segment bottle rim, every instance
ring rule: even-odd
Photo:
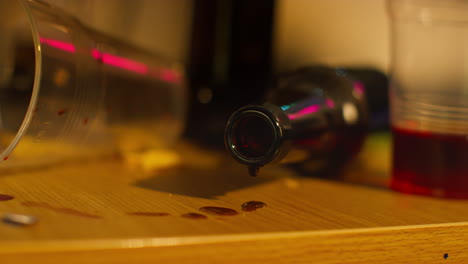
[[[247,106],[238,110],[232,114],[226,126],[225,137],[225,146],[229,153],[238,161],[243,164],[254,167],[261,167],[276,160],[279,156],[283,142],[283,136],[284,132],[277,114],[263,106]],[[242,122],[259,127],[264,131],[267,130],[268,133],[261,134],[264,140],[271,141],[261,154],[255,155],[246,155],[246,151],[236,141],[241,131],[239,131],[240,125]],[[251,127],[250,129],[255,129]]]

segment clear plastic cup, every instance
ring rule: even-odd
[[[393,132],[393,160],[392,187],[400,192],[455,198],[468,198],[468,23],[468,1],[452,0],[389,0],[388,5],[391,17],[392,35],[392,84],[390,97]]]
[[[163,146],[175,141],[180,136],[185,122],[186,94],[183,72],[179,64],[159,57],[107,36],[85,26],[72,16],[62,10],[41,1],[31,0],[0,0],[0,169],[48,164],[52,161],[68,160],[86,157],[94,158],[120,152],[142,151]]]

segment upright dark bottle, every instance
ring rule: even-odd
[[[268,164],[278,162],[297,163],[306,161],[314,167],[313,171],[317,173],[333,173],[339,171],[345,163],[359,151],[366,134],[368,120],[364,85],[344,70],[318,66],[312,66],[281,76],[268,94],[264,105],[251,105],[243,107],[234,112],[229,119],[225,132],[225,142],[227,149],[237,161],[248,166],[251,176],[257,175],[259,168]]]

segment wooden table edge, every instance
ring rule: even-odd
[[[392,263],[391,259],[432,263],[439,263],[450,256],[460,261],[468,261],[468,222],[453,223],[350,229],[244,234],[233,234],[183,237],[118,239],[74,240],[0,242],[0,258],[3,263],[25,263],[34,259],[38,263],[59,263],[65,261],[71,263],[114,263],[133,261],[141,263],[151,263],[155,261],[166,261],[176,263],[196,263],[195,259],[203,259],[215,263],[219,261],[226,263],[254,260],[274,262],[284,258],[293,261],[317,261],[321,263],[360,263],[356,260],[365,260],[377,263]],[[417,255],[417,259],[412,258]]]

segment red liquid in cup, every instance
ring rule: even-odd
[[[408,193],[451,198],[468,198],[468,135],[460,135],[444,134],[429,132],[413,131],[393,127],[393,175],[391,183],[392,188],[404,193]]]

